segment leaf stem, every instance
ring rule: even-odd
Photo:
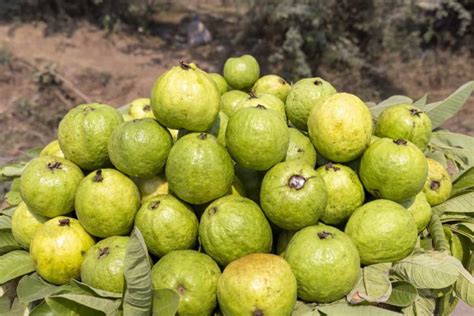
[[[434,249],[438,251],[441,251],[450,253],[449,245],[447,240],[439,217],[438,214],[432,214],[432,216],[429,224],[428,229],[432,237]]]

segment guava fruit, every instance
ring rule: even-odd
[[[122,115],[115,109],[108,105],[96,103],[78,105],[72,109],[64,116],[59,125],[58,130],[58,139],[60,147],[64,154],[65,158],[73,162],[83,169],[90,170],[101,168],[110,164],[107,147],[108,142],[113,130],[123,121]]]
[[[283,230],[278,233],[278,235],[276,247],[276,254],[283,256],[289,243],[291,239],[296,233],[296,231],[291,231]]]
[[[173,144],[170,132],[153,119],[149,118],[145,118],[122,123],[113,131],[108,144],[108,150],[111,162],[120,171],[132,177],[147,178],[155,175],[162,171],[169,153]]]
[[[260,198],[260,193],[261,183],[263,179],[264,172],[254,170],[242,167],[238,164],[234,165],[235,174],[242,183],[245,193],[245,197],[250,199],[259,204]]]
[[[177,314],[184,316],[205,315],[211,315],[211,313],[217,305],[216,298],[217,285],[221,272],[215,261],[207,255],[193,250],[178,250],[169,253],[160,259],[152,268],[151,276],[154,290],[165,289],[170,289],[175,291],[180,297]]]
[[[450,177],[447,170],[440,163],[433,159],[427,158],[428,166],[428,175],[424,184],[423,192],[425,193],[428,203],[433,206],[440,204],[447,200],[450,197],[452,189],[452,185]]]
[[[328,97],[320,104],[314,107],[309,116],[308,121],[308,127],[310,139],[315,146],[318,153],[330,160],[336,162],[347,162],[356,158],[362,154],[369,144],[371,139],[373,126],[371,113],[365,103],[356,96],[348,93],[337,93]]]
[[[198,230],[198,220],[192,209],[187,206],[171,195],[166,194],[155,196],[147,200],[141,207],[137,213],[135,219],[135,225],[142,233],[149,252],[157,256],[161,257],[170,252],[175,250],[188,249],[193,247],[196,241]]]
[[[155,119],[151,105],[151,102],[149,98],[138,98],[129,103],[128,108],[128,114],[132,120],[147,118],[150,118]]]
[[[223,76],[217,73],[209,73],[209,75],[215,83],[221,95],[222,95],[230,90],[230,87],[227,82]]]
[[[272,233],[271,228],[268,222],[260,208],[256,203],[246,198],[233,195],[228,195],[216,200],[209,205],[204,212],[201,217],[199,228],[199,239],[206,253],[208,254],[222,266],[226,266],[230,262],[250,253],[263,252],[270,252],[272,245]]]
[[[227,126],[226,135],[226,142],[227,148],[231,156],[237,163],[246,168],[265,171],[284,159],[288,148],[289,140],[289,132],[286,124],[276,111],[258,105],[257,107],[244,108],[239,111],[230,118]]]
[[[288,122],[287,121],[285,110],[285,104],[277,97],[273,95],[269,94],[259,94],[257,95],[252,92],[250,92],[247,97],[239,102],[236,107],[234,111],[230,116],[234,115],[238,110],[249,107],[263,106],[268,109],[272,109],[278,113],[284,122]]]
[[[308,78],[302,79],[295,83],[291,88],[286,99],[286,110],[288,118],[294,126],[302,130],[307,131],[308,127],[307,128],[308,119],[312,109],[323,102],[327,97],[337,93],[336,89],[328,82],[318,77],[314,78]]]
[[[79,278],[81,266],[86,253],[94,244],[94,239],[83,229],[78,220],[68,217],[60,216],[49,220],[40,227],[31,241],[30,250],[30,254],[32,258],[37,272],[42,278],[51,283],[59,285],[69,283],[71,278]]]
[[[231,189],[229,190],[227,195],[234,195],[246,197],[246,191],[244,186],[241,180],[235,175],[234,176],[233,181],[231,187]]]
[[[180,65],[173,68],[160,76],[154,85],[151,94],[151,103],[155,117],[163,125],[172,129],[179,129],[183,128],[192,131],[206,131],[211,127],[217,116],[219,109],[220,93],[215,83],[209,75],[200,69],[193,63],[189,64],[180,61]]]
[[[23,200],[31,211],[39,215],[47,217],[53,217],[66,214],[70,212],[74,209],[74,204],[76,191],[80,182],[84,177],[81,169],[71,162],[62,158],[51,156],[40,156],[30,161],[23,172],[20,179],[20,192]]]
[[[387,138],[381,138],[373,143],[364,153],[360,162],[359,173],[360,178],[365,188],[375,197],[401,202],[415,196],[422,190],[428,173],[428,165],[425,156],[417,146],[408,141],[402,139],[394,140]]]
[[[406,139],[413,143],[423,151],[425,150],[430,138],[432,130],[432,124],[428,115],[417,107],[407,104],[398,104],[390,107],[384,110],[378,118],[375,130],[376,136],[397,139]]]
[[[353,240],[358,249],[362,264],[366,265],[378,263],[399,261],[409,255],[413,250],[415,246],[417,238],[417,226],[411,214],[401,205],[392,201],[380,199],[369,202],[356,209],[347,222],[345,229],[346,234]]]
[[[64,154],[61,150],[58,140],[57,139],[52,141],[43,148],[40,153],[40,156],[53,156],[61,158],[64,158]]]
[[[235,112],[235,109],[239,102],[244,99],[248,97],[248,94],[242,91],[238,90],[232,90],[225,93],[221,96],[220,104],[220,108],[222,112],[223,112],[228,116],[229,116]]]
[[[122,113],[121,116],[122,114],[123,121],[128,122],[128,121],[132,121],[133,119],[133,117],[127,113]]]
[[[48,220],[48,218],[34,213],[30,211],[24,202],[20,202],[15,210],[11,219],[11,231],[15,239],[23,248],[28,249],[33,238],[38,229]]]
[[[326,224],[337,225],[344,223],[348,219],[355,209],[363,204],[365,199],[364,189],[356,173],[350,168],[346,166],[338,164],[327,163],[326,165],[319,167],[315,172],[323,179],[325,183],[328,195],[328,203],[320,219]]]
[[[75,205],[76,214],[82,226],[92,235],[102,238],[109,237],[115,235],[124,235],[129,233],[133,225],[134,217],[140,206],[140,194],[138,189],[131,179],[118,171],[113,169],[99,169],[89,174],[82,180],[77,189]]]
[[[355,245],[346,234],[334,227],[319,224],[307,227],[297,232],[291,239],[286,249],[284,256],[296,277],[298,288],[298,297],[305,301],[321,303],[327,303],[335,301],[345,296],[353,287],[357,283],[360,271],[360,261],[359,254]]]
[[[140,193],[142,202],[143,202],[154,196],[162,194],[170,194],[171,192],[169,189],[168,183],[164,174],[160,172],[160,174],[154,176],[146,179],[140,178],[134,178],[132,179],[138,188]]]
[[[219,144],[225,147],[226,146],[225,139],[225,134],[229,118],[228,117],[224,112],[220,111],[218,116],[216,120],[211,128],[208,132],[216,137]]]
[[[263,210],[268,219],[279,227],[288,230],[298,230],[304,227],[316,224],[324,211],[328,200],[328,196],[325,184],[323,180],[316,172],[313,167],[303,162],[297,160],[279,163],[270,169],[263,178],[260,194],[260,203]]]
[[[285,161],[300,160],[308,164],[313,167],[315,166],[317,158],[317,154],[315,149],[309,138],[302,133],[296,128],[289,128],[289,143],[285,159]]]
[[[129,238],[128,236],[112,236],[100,241],[89,249],[86,254],[82,263],[81,270],[81,280],[86,284],[95,288],[116,293],[122,293],[124,286],[124,261]]]
[[[417,227],[417,231],[420,232],[424,230],[429,223],[431,219],[432,214],[432,210],[430,204],[429,204],[423,191],[418,193],[415,197],[409,200],[402,203],[403,206],[410,212],[414,219]]]
[[[229,85],[235,89],[242,89],[251,87],[257,80],[260,75],[260,69],[259,65],[257,61],[253,56],[249,55],[244,55],[239,57],[232,57],[227,59],[224,65],[223,73],[226,80]]]
[[[250,254],[232,262],[226,267],[219,280],[217,288],[217,293],[220,309],[224,316],[237,315],[291,315],[293,308],[296,303],[296,293],[297,289],[296,280],[287,262],[281,257],[271,254],[254,253],[256,254]]]
[[[202,204],[213,200],[226,194],[230,188],[234,177],[234,170],[232,161],[226,150],[221,146],[213,135],[204,133],[191,133],[179,139],[172,148],[169,155],[166,167],[166,177],[168,181],[169,187],[180,199],[193,204]]]
[[[255,83],[252,88],[252,92],[256,94],[265,93],[273,95],[277,97],[282,101],[285,102],[291,87],[284,79],[279,76],[275,75],[265,75],[258,79]]]

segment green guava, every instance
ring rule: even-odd
[[[76,191],[80,182],[84,177],[81,169],[71,162],[62,158],[51,156],[40,156],[30,161],[23,172],[20,179],[20,192],[23,200],[31,211],[39,215],[47,217],[53,217],[66,214],[73,211]]]
[[[297,129],[295,128],[289,128],[289,143],[285,159],[285,161],[300,160],[308,164],[313,167],[315,166],[317,158],[317,154],[315,149],[309,138]]]
[[[138,188],[140,192],[142,202],[143,202],[154,196],[162,194],[170,194],[171,192],[169,189],[168,183],[164,174],[160,172],[160,174],[154,176],[146,179],[140,178],[134,178],[132,179]]]
[[[296,231],[293,231],[281,230],[278,234],[277,242],[276,247],[276,253],[280,256],[284,256],[284,254],[289,243],[291,239],[296,233]]]
[[[291,315],[293,308],[296,303],[297,284],[294,276],[288,263],[281,257],[271,254],[266,254],[257,253],[250,254],[230,263],[225,269],[218,283],[217,293],[220,309],[224,316],[237,315],[251,315],[255,316],[272,315]]]
[[[222,95],[230,90],[230,87],[227,82],[223,76],[217,73],[209,73],[209,75],[216,84],[221,95]]]
[[[410,212],[414,219],[417,227],[417,231],[420,232],[424,230],[429,223],[431,219],[432,214],[432,210],[430,205],[427,200],[425,195],[423,192],[419,192],[415,197],[409,200],[402,203],[403,206]]]
[[[124,122],[132,121],[133,120],[132,116],[127,113],[123,113],[121,114]]]
[[[264,172],[259,171],[246,168],[243,167],[238,164],[234,166],[235,170],[235,174],[242,183],[246,195],[244,196],[250,199],[259,204],[260,200],[260,193],[261,183],[263,179]]]
[[[450,177],[445,167],[435,160],[427,158],[428,166],[428,175],[424,184],[423,192],[425,193],[428,203],[433,206],[440,204],[447,200],[450,196],[452,191],[452,185]]]
[[[413,143],[423,151],[425,150],[430,139],[432,130],[432,124],[428,115],[417,107],[407,104],[401,104],[399,105],[391,106],[383,111],[378,118],[375,130],[376,136],[397,139],[406,139]]]
[[[326,165],[319,167],[315,172],[324,180],[328,194],[328,203],[320,219],[326,224],[337,225],[344,223],[356,209],[364,203],[365,197],[364,189],[356,173],[350,168],[346,166],[338,164],[327,163]]]
[[[348,93],[337,93],[328,97],[319,105],[314,107],[309,116],[308,121],[308,127],[310,139],[315,146],[318,153],[332,161],[339,162],[348,162],[360,156],[370,143],[371,139],[373,126],[371,113],[365,103],[356,96]]]
[[[156,119],[163,125],[172,129],[179,129],[183,128],[192,131],[206,131],[211,127],[217,116],[219,109],[220,93],[214,81],[208,74],[201,70],[194,63],[188,64],[181,61],[179,66],[174,67],[159,77],[155,83],[151,93],[151,103]]]
[[[198,232],[198,220],[192,209],[171,195],[166,194],[164,195],[157,195],[144,202],[135,217],[135,225],[142,233],[149,252],[157,256],[161,257],[172,251],[192,248],[195,244]]]
[[[128,236],[112,236],[100,241],[88,250],[84,258],[81,268],[81,280],[86,284],[95,288],[116,293],[122,293],[124,286],[124,261],[129,238]]]
[[[336,89],[328,82],[318,77],[314,78],[308,78],[302,79],[295,83],[291,88],[286,99],[286,110],[288,118],[293,125],[299,129],[306,131],[308,128],[307,124],[309,116],[313,108],[323,102],[327,97],[337,93]]]
[[[323,213],[326,207],[328,199],[328,195],[324,181],[316,172],[313,167],[303,162],[297,160],[280,163],[271,168],[264,177],[262,182],[260,194],[260,204],[265,214],[270,221],[279,227],[288,230],[298,230],[304,227],[316,224]]]
[[[224,65],[223,73],[226,80],[229,85],[235,89],[242,89],[251,87],[257,80],[260,75],[260,69],[259,65],[257,61],[253,56],[249,55],[244,55],[239,57],[232,57],[227,59]]]
[[[364,153],[362,157],[359,169],[359,176],[366,189],[375,197],[401,202],[409,199],[419,193],[423,188],[428,172],[428,166],[427,161],[423,153],[417,146],[408,141],[402,139],[394,140],[387,138],[381,138],[373,143]]]
[[[108,150],[111,162],[120,171],[132,177],[147,178],[155,175],[162,171],[169,153],[173,144],[170,132],[153,119],[149,118],[145,118],[122,123],[113,131],[108,144]]]
[[[206,253],[208,254],[222,266],[225,266],[232,261],[248,254],[259,252],[270,252],[272,245],[272,234],[271,227],[260,208],[255,202],[243,197],[232,195],[228,195],[213,202],[207,207],[201,218],[199,228],[199,239]]]
[[[228,116],[229,116],[235,112],[235,108],[239,103],[240,102],[248,97],[248,94],[242,91],[238,90],[232,90],[225,93],[221,96],[220,104],[220,108],[222,112],[223,112]]]
[[[90,104],[82,104],[70,110],[61,121],[58,128],[58,139],[60,147],[67,159],[73,162],[83,169],[90,170],[101,168],[110,164],[107,147],[108,142],[113,130],[123,121],[122,115],[115,109],[108,105],[96,103]]]
[[[288,148],[289,140],[289,132],[286,124],[277,112],[259,105],[256,107],[245,108],[230,117],[227,127],[226,134],[226,142],[227,148],[232,157],[237,163],[246,168],[265,171],[284,159]]]
[[[273,95],[269,94],[259,94],[257,95],[252,92],[250,92],[247,97],[239,102],[236,107],[234,111],[230,116],[234,115],[238,110],[249,107],[255,107],[259,105],[263,106],[268,109],[272,109],[278,113],[284,122],[287,122],[286,114],[285,109],[285,104],[277,97]]]
[[[152,268],[151,276],[154,290],[165,289],[170,289],[175,291],[180,297],[177,314],[181,316],[210,315],[217,305],[216,291],[217,293],[217,285],[221,272],[215,261],[207,255],[193,250],[178,250],[169,253],[160,259]]]
[[[362,264],[366,265],[378,263],[399,261],[409,255],[413,250],[415,246],[417,238],[417,227],[412,215],[401,205],[392,201],[380,199],[369,202],[356,209],[346,224],[345,231],[354,242],[358,248]]]
[[[169,183],[169,187],[180,199],[193,204],[203,204],[211,201],[226,194],[230,188],[234,177],[234,170],[232,161],[225,148],[218,144],[217,138],[210,134],[202,133],[191,133],[179,139],[172,148],[167,161],[166,170],[166,177]]]
[[[216,137],[219,144],[225,147],[226,147],[225,138],[225,134],[229,118],[228,117],[224,112],[220,111],[219,114],[210,130],[208,132]]]
[[[255,83],[252,88],[252,92],[256,94],[264,93],[273,95],[277,97],[282,101],[285,102],[291,87],[284,79],[279,76],[275,75],[265,75],[258,79]]]
[[[327,303],[335,301],[345,296],[354,286],[358,281],[360,270],[360,261],[359,254],[356,247],[349,237],[341,231],[333,227],[320,224],[319,225],[307,227],[297,232],[291,239],[286,249],[284,256],[296,277],[298,288],[298,297],[304,301],[322,303]]]
[[[134,100],[129,104],[128,113],[129,117],[130,115],[131,120],[147,118],[150,118],[155,119],[151,105],[151,102],[149,98],[139,98]]]
[[[115,235],[124,235],[129,233],[133,225],[134,217],[140,206],[140,194],[138,189],[132,180],[116,170],[112,169],[99,169],[89,174],[82,180],[77,189],[75,206],[76,214],[82,226],[92,235],[102,238],[109,237]]]
[[[28,249],[33,238],[35,234],[38,230],[48,219],[48,218],[34,213],[30,211],[24,202],[20,202],[15,211],[11,219],[11,231],[15,239],[23,248]]]
[[[68,217],[60,216],[49,220],[40,227],[34,236],[30,246],[30,254],[32,258],[37,272],[42,278],[51,283],[59,285],[69,283],[71,278],[79,278],[81,266],[86,253],[94,244],[94,239],[83,229],[78,220]]]
[[[58,140],[57,139],[52,141],[43,148],[40,153],[40,156],[53,156],[61,158],[64,158],[64,154],[61,150]]]

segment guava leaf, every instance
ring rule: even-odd
[[[93,310],[105,313],[105,315],[114,315],[117,311],[120,305],[120,300],[114,300],[96,297],[88,295],[72,294],[66,293],[68,294],[57,294],[49,297],[47,300],[52,299],[56,300],[59,299],[69,302],[64,305],[70,306],[73,308],[77,308],[82,310],[82,307],[86,307]],[[83,315],[89,315],[88,313]],[[49,300],[48,303],[49,306]]]
[[[297,301],[293,309],[292,316],[319,316],[320,314],[317,307],[317,304],[313,303],[305,303],[301,301]]]
[[[34,301],[42,299],[58,292],[61,290],[61,287],[52,285],[41,280],[35,272],[34,274],[25,276],[19,281],[17,289],[17,295],[21,302],[27,304]]]
[[[19,243],[15,240],[10,230],[0,230],[0,255],[2,255],[9,252],[13,250],[17,250],[22,249],[22,248]]]
[[[72,285],[79,288],[83,291],[90,294],[90,295],[97,296],[105,298],[121,298],[123,294],[111,292],[95,288],[88,285],[77,280],[73,279],[71,281],[71,285]]]
[[[57,316],[45,301],[40,304],[32,309],[29,315],[30,316]]]
[[[420,108],[425,106],[427,102],[428,94],[425,94],[424,96],[417,100],[418,101],[413,102],[413,105]]]
[[[464,213],[448,212],[450,213],[445,213],[440,216],[440,219],[442,223],[444,223],[456,221],[472,221],[473,219],[473,217],[468,214],[470,213]]]
[[[455,286],[455,292],[458,297],[466,303],[472,307],[474,307],[474,284],[467,279],[464,275],[460,275],[457,280]]]
[[[370,302],[385,302],[389,298],[391,291],[391,283],[389,279],[389,271],[392,265],[391,263],[381,263],[367,266],[363,269],[363,277],[365,289],[367,296],[365,299]]]
[[[161,289],[159,290],[155,290],[153,294],[153,315],[158,316],[172,316],[176,315],[180,298],[178,294],[174,291],[169,289]]]
[[[32,272],[35,270],[33,262],[28,252],[21,250],[14,250],[0,257],[0,284],[5,283],[15,278]]]
[[[368,316],[388,316],[399,315],[401,314],[385,309],[384,309],[369,305],[354,305],[339,303],[335,304],[325,305],[318,306],[318,310],[323,313],[330,316],[335,315]]]
[[[422,296],[418,296],[414,303],[402,309],[402,311],[404,315],[413,316],[429,316],[434,315],[434,312],[436,307],[436,303],[435,299],[427,297]]]
[[[383,101],[379,103],[375,106],[369,108],[374,118],[378,118],[379,115],[387,108],[394,105],[403,104],[412,104],[413,100],[410,98],[406,96],[400,95],[394,95]]]
[[[446,237],[441,221],[437,213],[433,212],[429,223],[427,228],[431,236],[433,246],[434,250],[445,252],[449,251],[449,244]]]
[[[464,174],[457,179],[453,185],[452,190],[451,197],[457,196],[465,193],[474,192],[474,169],[472,166],[471,168],[467,170]]]
[[[69,316],[83,315],[92,316],[102,316],[105,314],[102,312],[86,306],[64,298],[60,297],[47,297],[45,299],[46,303],[52,311],[53,311],[54,315]]]
[[[22,200],[20,193],[16,191],[9,191],[9,192],[5,194],[5,201],[6,201],[8,205],[15,206],[19,204]]]
[[[17,207],[18,206],[9,206],[0,211],[0,215],[5,216],[12,217]]]
[[[406,281],[396,281],[392,283],[392,291],[390,296],[386,303],[392,305],[400,307],[405,307],[411,305],[415,301],[418,296],[418,292],[416,288],[410,283]]]
[[[43,148],[41,147],[32,147],[34,148],[27,149],[25,153],[26,157],[29,157],[27,158],[31,159],[35,158],[39,156]]]
[[[2,215],[4,216],[0,216],[0,231],[5,230],[11,230],[11,218],[8,216]]]
[[[0,180],[3,181],[18,177],[20,177],[23,171],[26,166],[26,163],[13,163],[0,167]]]
[[[7,297],[0,297],[0,315],[8,315],[9,311],[10,313],[11,302],[9,298]]]
[[[135,227],[132,232],[127,248],[124,264],[124,275],[126,283],[123,299],[123,310],[125,315],[148,315],[151,311],[153,295],[150,272],[151,274],[151,269],[146,246],[141,233],[139,229]]]
[[[441,204],[434,206],[432,209],[435,214],[442,214],[446,212],[465,213],[474,213],[474,192],[468,192],[468,193],[451,198]]]

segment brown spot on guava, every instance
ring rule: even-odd
[[[187,63],[183,61],[180,61],[179,63],[181,68],[184,70],[188,70],[191,69],[190,65]]]
[[[303,188],[306,182],[306,180],[303,176],[299,175],[293,175],[289,178],[288,182],[288,186],[293,189],[299,190]]]
[[[248,94],[250,100],[251,99],[257,98],[257,96],[254,91],[250,91]]]
[[[320,240],[322,240],[332,237],[332,234],[330,232],[324,231],[322,232],[318,232],[317,235]]]
[[[213,208],[209,209],[208,213],[212,216],[213,215],[218,211],[217,207],[211,207]]]
[[[436,191],[440,188],[440,182],[435,180],[432,180],[430,184],[430,189]]]
[[[48,169],[51,170],[57,169],[61,169],[62,163],[58,161],[53,161],[55,162],[49,162],[47,165]]]
[[[264,316],[264,312],[261,310],[258,309],[256,310],[251,314],[254,316]]]
[[[300,148],[298,148],[297,152],[300,153],[304,152],[304,149]]]
[[[70,219],[68,218],[64,218],[66,219],[62,219],[58,220],[59,224],[59,226],[69,226],[70,224]]]
[[[266,110],[267,109],[264,105],[260,104],[257,104],[256,108],[258,109],[262,109]]]
[[[320,85],[323,83],[318,79],[317,78],[314,82],[313,81],[314,85]]]
[[[98,170],[97,170],[95,174],[94,179],[93,181],[96,182],[102,182],[104,179],[102,174],[102,170],[100,169]]]
[[[200,133],[198,136],[199,139],[203,140],[207,139],[207,133]]]
[[[408,142],[406,140],[402,139],[396,139],[398,140],[393,140],[394,143],[398,145],[407,145]]]
[[[151,106],[150,105],[146,105],[143,107],[143,111],[149,112],[150,110],[151,112]]]
[[[334,166],[332,162],[328,162],[325,166],[325,168],[327,171],[333,169],[331,170],[338,171],[341,169],[338,167]]]
[[[99,255],[98,253],[97,259],[101,259],[107,256],[108,256],[109,252],[109,247],[103,247],[105,248],[100,248],[99,251]]]
[[[160,204],[160,201],[154,201],[150,203],[149,208],[149,209],[154,210],[158,208]]]
[[[420,115],[421,113],[422,115],[423,111],[421,111],[415,108],[411,108],[409,111],[412,116],[416,116],[419,117]]]
[[[180,295],[184,295],[186,291],[186,288],[183,286],[185,285],[179,284],[178,283],[177,290]]]
[[[86,254],[86,252],[85,251],[81,251],[81,256],[85,256]]]
[[[280,84],[285,85],[288,83],[283,79],[281,78],[278,80]]]

